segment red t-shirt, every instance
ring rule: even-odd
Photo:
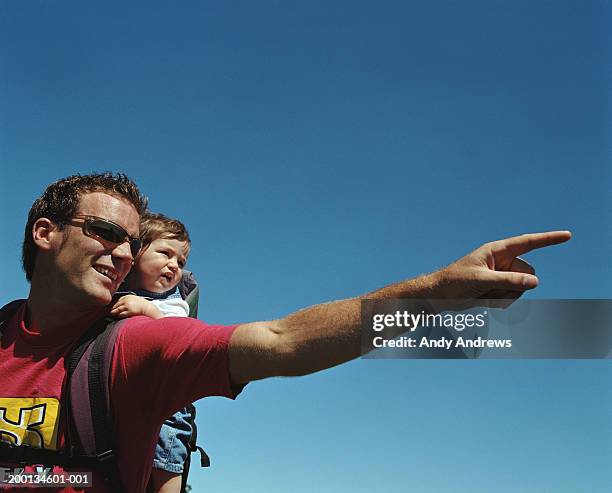
[[[155,446],[163,420],[189,403],[207,396],[221,396],[236,398],[229,377],[228,351],[229,341],[235,326],[211,326],[194,319],[169,317],[155,320],[145,317],[133,317],[123,324],[116,340],[111,369],[110,396],[116,423],[114,432],[121,478],[126,492],[144,493],[151,470]],[[27,331],[23,319],[25,304],[4,328],[0,348],[0,438],[11,443],[27,444],[62,451],[64,443],[64,407],[61,398],[65,383],[67,358],[81,331],[68,328],[65,332],[51,337]],[[106,493],[102,478],[94,473],[92,488],[81,489],[67,488],[38,488],[32,491]],[[9,488],[8,492],[26,490]],[[0,476],[5,472],[0,465]]]

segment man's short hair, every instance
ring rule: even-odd
[[[175,239],[181,241],[187,242],[187,254],[191,245],[191,241],[187,229],[182,222],[159,213],[154,213],[147,211],[141,215],[140,226],[140,239],[144,250],[150,243],[156,239]]]
[[[53,221],[62,230],[78,211],[81,196],[87,193],[102,192],[112,196],[125,199],[134,206],[139,215],[147,209],[147,199],[139,190],[135,183],[124,174],[106,172],[84,175],[76,174],[59,180],[49,185],[40,197],[33,204],[28,215],[28,219],[25,229],[22,251],[22,264],[27,280],[31,281],[37,254],[37,248],[32,237],[32,226],[40,218],[45,217]]]

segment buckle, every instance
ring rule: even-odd
[[[96,455],[96,459],[97,458],[99,462],[104,463],[109,461],[113,459],[115,455],[113,450],[111,449]]]

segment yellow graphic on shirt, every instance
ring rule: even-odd
[[[29,398],[0,398],[0,440],[16,446],[25,445],[52,450],[57,450],[57,433],[59,422],[59,415],[60,405],[58,399],[52,398],[31,397]]]

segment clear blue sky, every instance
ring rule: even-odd
[[[19,265],[23,227],[30,204],[50,181],[73,173],[100,170],[124,171],[136,180],[151,199],[152,208],[183,219],[190,229],[194,245],[189,264],[203,284],[200,315],[209,322],[227,323],[276,318],[310,304],[359,294],[443,266],[485,241],[529,231],[570,228],[575,236],[571,243],[528,255],[542,282],[531,298],[609,298],[612,291],[612,177],[610,131],[610,3],[602,1],[319,2],[83,2],[53,1],[3,2],[0,8],[0,201],[3,232],[0,301],[26,296],[28,288]],[[604,492],[612,485],[612,368],[609,361],[426,361],[357,360],[345,366],[300,379],[279,379],[251,384],[236,402],[210,398],[198,404],[201,437],[214,462],[209,470],[194,468],[191,479],[196,491],[243,492]]]

